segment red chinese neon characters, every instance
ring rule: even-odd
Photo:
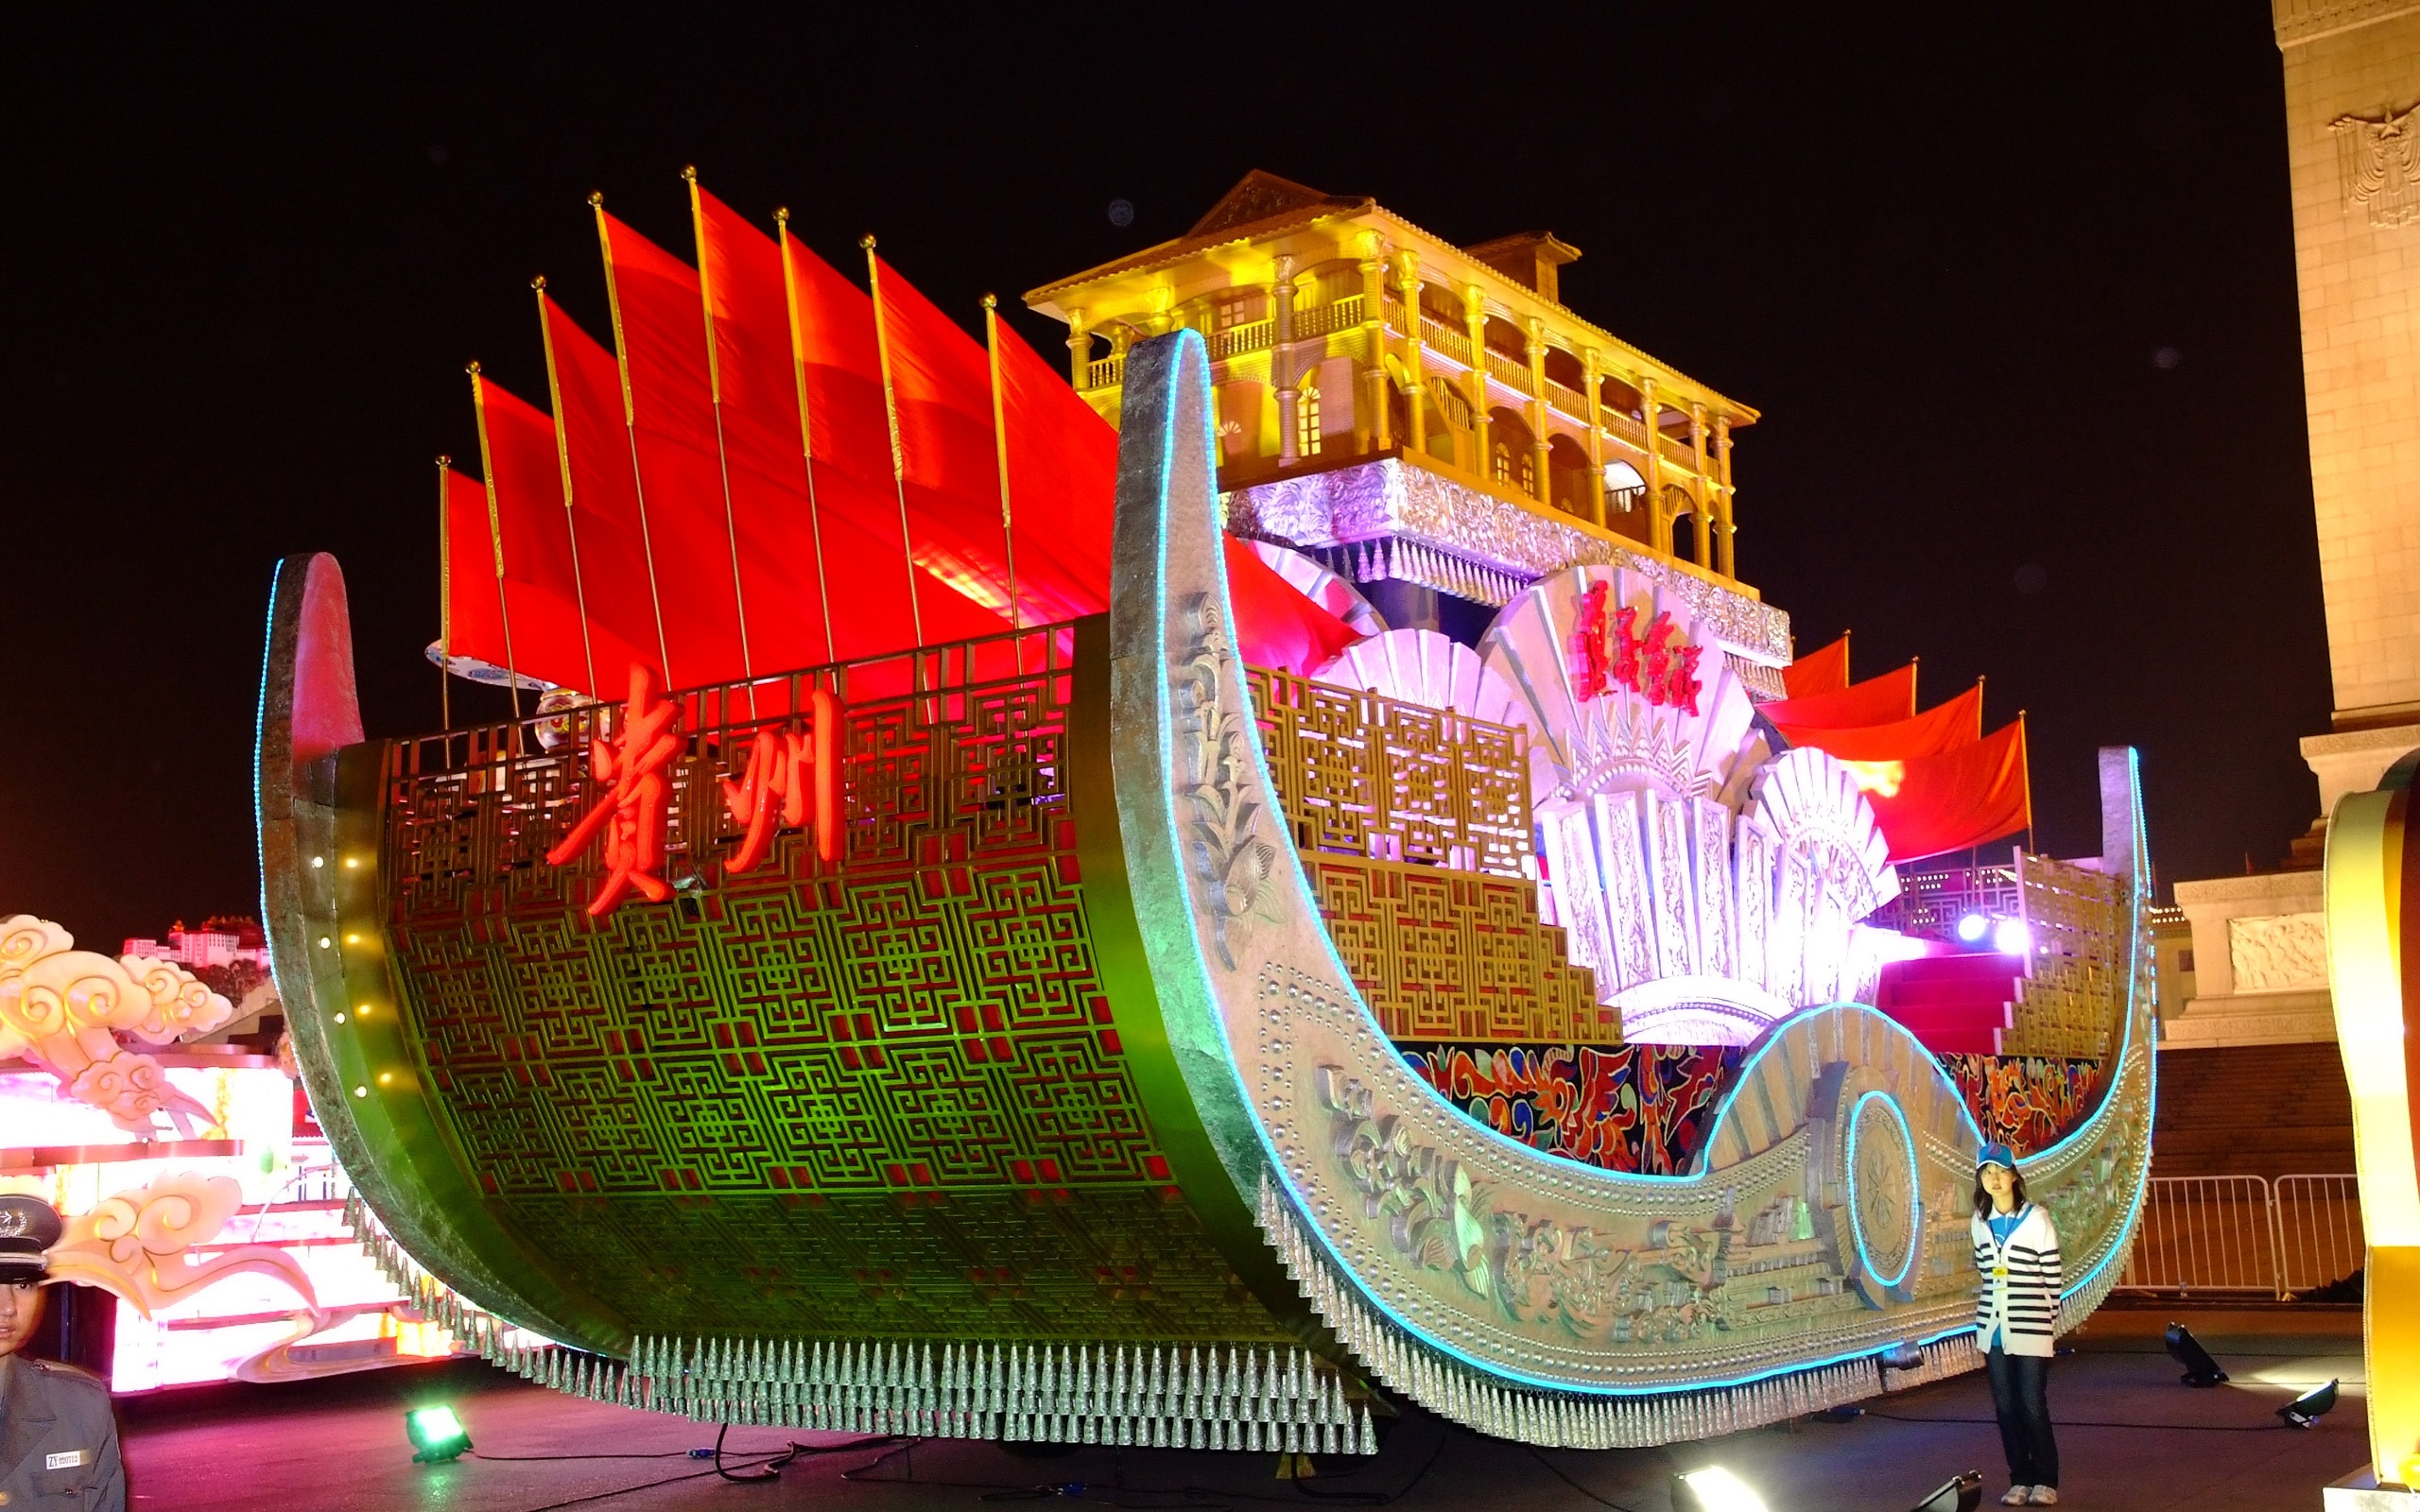
[[[562,866],[582,852],[603,833],[608,875],[586,912],[599,918],[617,907],[626,891],[633,886],[650,902],[662,902],[670,895],[670,886],[657,874],[663,864],[669,783],[665,769],[683,747],[678,706],[659,700],[652,670],[634,662],[631,669],[629,698],[618,742],[599,736],[592,741],[592,772],[596,781],[613,782],[613,788],[546,856],[551,865]]]
[[[1675,629],[1668,611],[1658,612],[1641,634],[1635,631],[1638,610],[1627,606],[1608,611],[1611,584],[1599,582],[1590,587],[1582,600],[1579,626],[1570,638],[1570,667],[1576,698],[1586,702],[1619,687],[1637,693],[1651,706],[1676,708],[1695,716],[1703,686],[1695,674],[1703,648],[1670,643]]]
[[[840,705],[831,693],[819,688],[811,694],[812,729],[763,730],[755,735],[742,781],[719,783],[732,820],[748,826],[739,850],[725,865],[727,873],[744,873],[756,867],[768,851],[777,828],[802,829],[808,820],[810,798],[819,856],[827,863],[839,859],[838,769],[835,749]]]

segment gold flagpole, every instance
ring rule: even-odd
[[[635,414],[631,394],[624,332],[616,289],[608,224],[602,207],[601,191],[589,196],[599,237],[614,340],[615,356],[624,406],[634,490],[637,499],[643,551],[646,559],[664,676],[667,687],[678,687],[669,659],[659,585],[653,555],[636,439]]]
[[[726,531],[730,551],[743,676],[751,684],[750,698],[752,715],[754,709],[753,674],[747,623],[724,432],[711,284],[710,260],[707,255],[700,188],[694,165],[683,167],[681,175],[688,187],[699,262],[698,269],[718,466],[726,517]]]
[[[877,339],[877,352],[902,530],[903,552],[906,556],[913,633],[920,647],[924,643],[920,604],[905,494],[904,455],[888,350],[886,323],[883,318],[874,235],[867,232],[859,242],[867,256],[870,287]]]
[[[495,584],[506,655],[506,667],[512,719],[512,746],[515,755],[519,753],[521,712],[518,677],[510,621],[495,478],[486,418],[480,363],[474,361],[468,365],[477,423]]]
[[[441,594],[441,631],[439,639],[439,662],[441,674],[441,729],[450,731],[450,548],[448,530],[450,455],[441,455],[436,459],[439,486],[439,531]]]
[[[558,379],[556,358],[546,309],[546,280],[541,275],[531,283],[538,300],[548,387],[549,404],[554,422],[565,520],[575,577],[576,606],[579,611],[589,697],[602,698],[594,661],[590,621],[585,607],[583,579],[578,546],[573,481],[564,427],[564,414]]]
[[[809,508],[811,536],[815,545],[817,582],[825,636],[825,661],[838,661],[834,637],[814,473],[808,387],[805,377],[804,348],[787,228],[789,214],[786,207],[774,211],[782,262],[799,417],[803,462]]]
[[[1022,629],[1021,611],[1014,558],[1009,457],[1005,423],[995,296],[988,293],[983,296],[992,405],[999,477],[1000,501],[1012,628]]]

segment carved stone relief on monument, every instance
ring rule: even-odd
[[[2342,201],[2347,214],[2357,207],[2365,210],[2369,223],[2377,227],[2400,226],[2420,216],[2420,105],[2399,113],[2384,112],[2375,118],[2348,114],[2333,121],[2329,127],[2339,143]]]
[[[2323,990],[2328,987],[2325,914],[2313,912],[2276,916],[2238,917],[2227,919],[2228,944],[2236,994]]]

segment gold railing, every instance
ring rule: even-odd
[[[1548,377],[1546,381],[1547,397],[1549,406],[1569,419],[1584,425],[1587,420],[1588,406],[1586,395]]]
[[[1490,377],[1524,394],[1534,394],[1535,390],[1532,372],[1527,364],[1490,350],[1487,353],[1487,369]]]
[[[1467,333],[1453,328],[1425,315],[1421,318],[1421,333],[1424,345],[1442,353],[1446,358],[1464,368],[1470,367],[1470,345]]]
[[[1249,667],[1247,677],[1278,796],[1297,849],[1525,879],[1532,872],[1528,731],[1271,670]]]
[[[1218,360],[1270,348],[1273,342],[1274,323],[1270,318],[1236,326],[1213,334],[1208,342],[1210,358]]]
[[[1292,319],[1292,338],[1297,340],[1322,336],[1361,323],[1363,317],[1363,296],[1353,295],[1327,304],[1295,311]]]
[[[1089,390],[1119,386],[1122,382],[1122,374],[1125,359],[1121,354],[1096,360],[1087,364],[1084,389]]]

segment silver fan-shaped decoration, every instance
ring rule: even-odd
[[[1438,631],[1422,628],[1390,629],[1351,645],[1312,674],[1317,680],[1368,691],[1431,709],[1449,711],[1476,719],[1509,725],[1530,725],[1530,713],[1505,680],[1486,667],[1478,653]]]
[[[1678,594],[1665,595],[1652,579],[1615,567],[1584,565],[1542,578],[1507,604],[1479,644],[1483,662],[1512,686],[1531,715],[1528,721],[1541,759],[1533,766],[1533,799],[1542,813],[1583,803],[1594,795],[1638,789],[1670,799],[1714,799],[1736,812],[1745,805],[1747,781],[1768,753],[1744,685],[1713,637],[1698,633],[1695,610]],[[1652,704],[1637,691],[1616,687],[1583,699],[1575,679],[1573,640],[1582,623],[1583,596],[1599,582],[1609,585],[1609,609],[1634,608],[1640,627],[1668,612],[1674,627],[1670,644],[1703,645],[1696,710]]]
[[[1772,836],[1769,885],[1760,874],[1752,888],[1770,897],[1766,985],[1777,995],[1801,1006],[1826,1003],[1859,990],[1868,972],[1858,958],[1856,922],[1896,896],[1900,886],[1872,807],[1849,767],[1834,757],[1810,747],[1799,747],[1766,765],[1756,777],[1754,816]],[[1751,879],[1743,878],[1742,894],[1752,891]]]
[[[1389,629],[1384,617],[1354,585],[1303,552],[1253,538],[1248,541],[1257,556],[1295,588],[1362,637],[1376,635]]]

